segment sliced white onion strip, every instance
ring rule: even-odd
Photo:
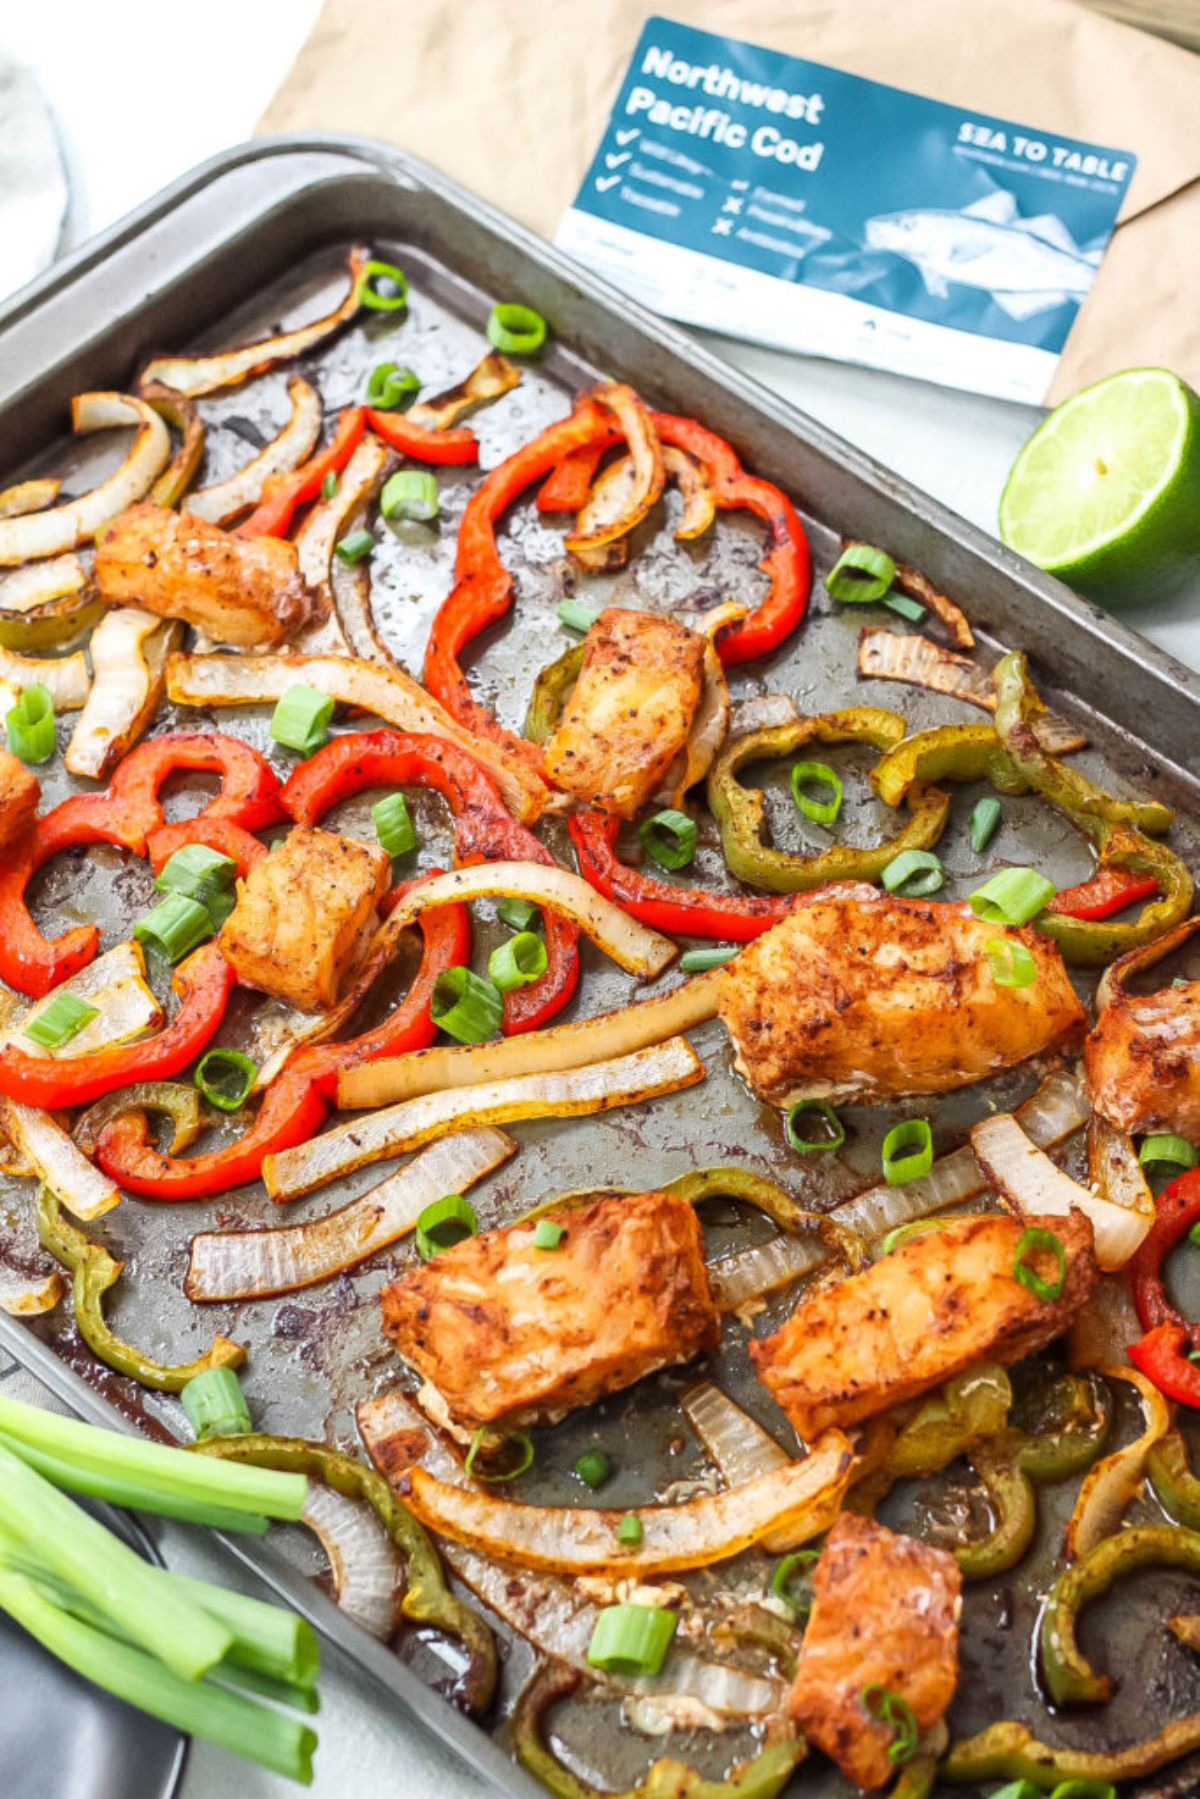
[[[263,373],[277,364],[302,355],[337,330],[358,311],[360,303],[360,281],[369,253],[361,247],[355,247],[348,256],[349,291],[337,307],[323,318],[265,340],[221,352],[198,356],[157,357],[147,364],[138,378],[139,389],[150,383],[161,382],[178,392],[194,398],[240,384],[251,376]]]
[[[388,1641],[400,1621],[398,1594],[403,1570],[401,1559],[384,1526],[370,1507],[345,1496],[318,1482],[310,1480],[307,1497],[300,1521],[316,1534],[329,1560],[335,1601],[343,1611],[378,1641]]]
[[[1126,1381],[1138,1391],[1146,1427],[1140,1437],[1093,1465],[1083,1481],[1065,1535],[1065,1557],[1070,1563],[1087,1554],[1095,1545],[1118,1530],[1127,1509],[1141,1486],[1150,1449],[1170,1430],[1172,1409],[1159,1389],[1143,1374],[1126,1366],[1108,1366],[1100,1370],[1106,1378]]]
[[[349,630],[338,609],[333,577],[335,566],[350,575],[364,567],[358,563],[349,568],[333,555],[338,541],[349,532],[350,521],[374,498],[390,460],[390,452],[379,440],[368,434],[355,450],[340,477],[334,496],[316,502],[295,537],[301,575],[323,598],[322,614],[299,637],[294,648],[303,654],[342,653],[396,668],[400,665],[384,649],[371,628],[370,634]],[[355,614],[354,624],[363,622]]]
[[[194,491],[187,498],[186,511],[221,526],[230,524],[262,500],[268,480],[293,471],[310,456],[320,436],[322,413],[320,396],[306,380],[297,376],[288,380],[287,391],[292,410],[290,418],[275,438],[269,441],[261,451],[225,480]]]
[[[255,1298],[295,1291],[318,1283],[358,1265],[414,1229],[423,1209],[448,1194],[464,1192],[515,1154],[517,1145],[501,1131],[486,1128],[442,1138],[419,1153],[408,1165],[371,1190],[331,1214],[289,1227],[201,1233],[192,1239],[184,1291],[192,1301],[203,1302]]]
[[[861,678],[890,679],[963,700],[990,714],[995,714],[997,703],[992,673],[975,661],[924,636],[899,633],[868,626],[861,632],[858,656],[858,673]],[[1033,727],[1039,743],[1047,753],[1058,755],[1078,750],[1086,744],[1085,734],[1048,711]]]
[[[0,1126],[25,1160],[71,1213],[82,1222],[93,1221],[119,1204],[122,1196],[119,1189],[84,1157],[67,1132],[47,1113],[0,1095]]]
[[[1087,1137],[1089,1180],[1103,1198],[1119,1206],[1142,1215],[1152,1223],[1156,1209],[1152,1192],[1130,1136],[1097,1113],[1088,1120]]]
[[[708,1265],[708,1279],[714,1302],[722,1313],[733,1312],[749,1302],[774,1292],[828,1261],[828,1253],[821,1241],[781,1234],[749,1249],[737,1252]]]
[[[616,1533],[627,1512],[530,1506],[489,1493],[475,1493],[441,1481],[418,1464],[408,1475],[408,1502],[427,1528],[482,1552],[547,1572],[650,1576],[710,1565],[734,1555],[774,1533],[786,1532],[796,1542],[812,1539],[833,1522],[848,1484],[853,1458],[847,1438],[832,1430],[818,1439],[809,1457],[720,1494],[706,1494],[683,1505],[634,1508],[643,1530],[638,1546],[622,1545]]]
[[[730,713],[729,693],[723,666],[710,634],[705,650],[701,696],[683,749],[673,760],[654,799],[675,808],[682,807],[686,793],[706,776],[727,735]],[[718,613],[733,615],[719,620],[713,625],[713,633],[747,614],[744,606],[719,607]]]
[[[103,780],[119,760],[131,749],[152,719],[163,694],[167,659],[183,638],[183,624],[133,607],[109,610],[96,627],[89,642],[94,680],[64,757],[66,768],[74,775]]]
[[[482,1081],[575,1069],[643,1049],[682,1033],[715,1016],[720,968],[692,977],[670,992],[607,1013],[477,1046],[438,1046],[349,1068],[339,1077],[338,1104],[342,1109],[371,1108],[451,1088],[475,1085]]]
[[[721,1475],[726,1486],[738,1486],[757,1476],[774,1472],[792,1459],[770,1434],[720,1389],[710,1382],[700,1382],[682,1394],[681,1405],[685,1416]]]
[[[511,812],[524,824],[538,819],[549,797],[546,786],[532,770],[491,743],[468,732],[415,681],[399,668],[382,668],[348,656],[241,655],[174,656],[168,666],[168,695],[173,702],[204,707],[277,701],[293,684],[304,683],[344,704],[357,706],[401,730],[430,733],[458,744],[486,768],[497,783]]]
[[[23,614],[53,601],[81,591],[86,584],[86,572],[77,554],[69,553],[19,568],[0,580],[0,612],[8,614]]]
[[[169,429],[150,405],[140,399],[114,392],[94,392],[77,396],[72,402],[72,425],[76,433],[133,425],[139,427],[128,456],[116,471],[82,497],[39,512],[0,521],[0,566],[11,566],[31,560],[57,556],[93,539],[102,525],[141,498],[170,459],[171,445]]]
[[[268,1191],[277,1201],[295,1198],[369,1163],[410,1150],[453,1131],[532,1118],[588,1116],[620,1106],[634,1104],[691,1086],[704,1079],[704,1067],[685,1038],[677,1037],[657,1046],[562,1074],[538,1074],[434,1093],[349,1120],[304,1144],[266,1158],[262,1174]]]
[[[972,1148],[987,1179],[1001,1197],[1020,1215],[1067,1216],[1073,1208],[1082,1211],[1093,1223],[1097,1265],[1106,1273],[1121,1268],[1127,1263],[1149,1231],[1154,1217],[1106,1200],[1070,1178],[1033,1144],[1012,1114],[997,1114],[976,1124],[971,1131]]]
[[[33,684],[42,685],[51,696],[56,712],[80,710],[87,699],[90,683],[86,659],[82,651],[56,658],[29,657],[0,647],[0,680],[18,692]]]
[[[769,728],[774,728],[795,722],[799,716],[794,703],[789,696],[778,692],[752,696],[737,702],[731,708],[728,734],[731,739]]]
[[[480,407],[502,396],[520,384],[521,372],[500,352],[492,350],[481,359],[464,379],[451,388],[419,401],[408,410],[407,416],[411,422],[430,430],[447,430]]]
[[[145,966],[141,945],[127,940],[100,955],[50,993],[6,1019],[0,1031],[0,1046],[11,1042],[32,1055],[69,1059],[127,1042],[145,1032],[162,1028],[165,1014],[145,979]],[[78,1033],[57,1051],[46,1050],[25,1035],[26,1027],[53,1005],[58,995],[67,992],[97,1009],[97,1016],[89,1020]]]
[[[40,1274],[24,1275],[0,1264],[0,1310],[14,1316],[36,1316],[51,1311],[63,1297],[65,1286],[60,1272],[54,1268]]]
[[[54,504],[61,490],[61,481],[57,478],[50,477],[30,480],[13,485],[0,491],[0,520],[12,518],[42,511]]]

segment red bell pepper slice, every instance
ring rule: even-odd
[[[147,826],[147,835],[165,824],[158,794],[170,775],[181,771],[217,774],[222,778],[219,792],[194,815],[203,820],[226,819],[251,832],[279,822],[285,816],[280,801],[281,784],[266,758],[245,742],[214,732],[172,733],[144,741],[126,757],[113,776],[109,794],[154,812],[153,823]]]
[[[203,1050],[220,1024],[236,976],[213,943],[196,951],[178,970],[172,983],[181,1003],[170,1023],[154,1036],[133,1043],[113,1045],[88,1054],[59,1057],[30,1054],[13,1041],[0,1048],[0,1094],[49,1111],[88,1104],[106,1094],[137,1081],[167,1079],[178,1073]]]
[[[1172,1181],[1156,1199],[1156,1221],[1129,1263],[1134,1301],[1143,1330],[1149,1332],[1166,1323],[1183,1330],[1191,1347],[1200,1347],[1200,1324],[1187,1320],[1167,1298],[1162,1270],[1166,1257],[1200,1219],[1200,1167],[1185,1172]]]
[[[459,746],[433,736],[380,730],[339,736],[295,769],[282,791],[282,803],[298,824],[313,825],[333,806],[370,786],[417,786],[436,790],[447,800],[455,817],[455,862],[460,866],[481,861],[522,860],[554,866],[550,852],[523,826],[512,818],[488,772]],[[559,1013],[576,989],[579,969],[577,927],[549,910],[544,916],[548,967],[538,981],[505,994],[503,1030],[506,1036],[537,1028]]]
[[[538,512],[578,512],[587,500],[600,463],[610,444],[606,440],[586,445],[569,453],[546,478],[538,492],[536,505]],[[619,441],[614,434],[611,441]]]
[[[1128,1348],[1129,1360],[1170,1400],[1200,1409],[1200,1366],[1190,1360],[1187,1354],[1188,1332],[1182,1325],[1166,1322],[1157,1326]]]
[[[1157,894],[1161,888],[1155,876],[1139,876],[1113,866],[1101,866],[1092,880],[1058,892],[1049,903],[1048,910],[1053,913],[1081,920],[1105,920],[1128,906]]]
[[[437,466],[454,466],[478,463],[479,443],[475,433],[468,427],[433,429],[421,426],[407,419],[403,413],[386,412],[369,409],[366,414],[366,422],[370,429],[393,448],[409,458]]]
[[[470,920],[465,906],[451,905],[425,913],[421,920],[425,951],[416,978],[401,1004],[375,1029],[346,1043],[301,1046],[267,1089],[255,1121],[239,1139],[221,1149],[189,1158],[164,1156],[155,1149],[145,1113],[131,1112],[111,1121],[96,1145],[98,1165],[121,1186],[152,1201],[177,1202],[210,1197],[258,1180],[266,1156],[305,1142],[319,1130],[335,1098],[338,1070],[386,1054],[399,1054],[428,1046],[437,1034],[429,1010],[436,978],[450,967],[466,963],[470,953]]]
[[[268,483],[264,497],[252,513],[237,527],[235,535],[286,537],[296,510],[300,505],[317,497],[327,476],[340,473],[361,441],[366,427],[366,410],[360,406],[342,410],[334,436],[329,445],[290,474]]]
[[[619,861],[615,848],[621,821],[596,811],[574,814],[568,822],[581,873],[602,895],[618,903],[641,923],[666,933],[746,943],[763,933],[798,904],[798,896],[727,895],[679,885],[646,874]]]
[[[170,822],[150,834],[146,844],[152,869],[156,876],[179,849],[191,844],[201,844],[231,858],[236,863],[238,876],[243,879],[252,867],[268,853],[266,845],[244,828],[227,818],[198,815],[191,818]]]

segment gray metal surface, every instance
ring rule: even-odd
[[[1182,808],[1176,846],[1198,863],[1200,692],[1196,677],[712,357],[440,177],[384,146],[318,139],[256,145],[202,168],[20,296],[0,318],[0,437],[13,461],[0,478],[65,467],[79,490],[115,459],[113,446],[62,439],[65,401],[83,386],[122,386],[148,351],[236,342],[325,310],[347,244],[362,239],[409,272],[413,299],[404,319],[374,315],[304,361],[330,412],[357,398],[377,361],[410,363],[433,388],[461,377],[483,351],[482,324],[494,298],[522,298],[553,321],[553,346],[515,391],[476,419],[487,467],[565,409],[572,390],[611,370],[672,411],[692,413],[733,441],[750,467],[782,484],[802,507],[822,573],[847,530],[918,564],[965,604],[988,656],[1016,643],[1031,650],[1045,694],[1091,735],[1079,765],[1122,791],[1144,786]],[[131,1199],[93,1228],[127,1264],[111,1315],[122,1334],[167,1360],[197,1353],[217,1329],[251,1344],[246,1390],[261,1428],[354,1442],[353,1403],[398,1379],[378,1328],[378,1290],[411,1252],[385,1253],[364,1269],[292,1298],[236,1307],[192,1308],[180,1291],[189,1235],[211,1225],[281,1221],[257,1186],[201,1206],[157,1207]],[[777,1116],[754,1103],[734,1074],[719,1026],[692,1034],[709,1072],[703,1088],[596,1120],[515,1126],[523,1153],[473,1196],[484,1225],[503,1221],[558,1190],[590,1184],[652,1185],[693,1168],[737,1160],[783,1178],[807,1203],[824,1207],[868,1184],[886,1128],[912,1111],[931,1116],[942,1150],[993,1102],[1009,1103],[1033,1085],[1026,1074],[926,1106],[849,1111],[850,1143],[836,1166],[798,1164],[784,1146]],[[1021,1716],[1054,1741],[1119,1744],[1200,1705],[1200,1676],[1162,1626],[1164,1592],[1180,1601],[1187,1582],[1150,1577],[1103,1611],[1103,1659],[1125,1679],[1113,1705],[1080,1719],[1048,1719],[1030,1673],[1029,1634],[1055,1561],[1071,1490],[1047,1494],[1039,1549],[1005,1582],[970,1589],[964,1629],[964,1679],[951,1722],[961,1734],[1001,1716]],[[559,528],[523,502],[507,521],[501,547],[518,585],[513,617],[474,646],[473,684],[508,723],[519,726],[534,672],[567,645],[554,609],[569,583],[585,598],[689,610],[762,593],[757,529],[735,516],[700,545],[675,545],[669,523],[648,527],[630,568],[614,578],[576,578],[566,567]],[[578,1503],[569,1467],[584,1446],[602,1442],[620,1466],[604,1502],[629,1505],[705,1472],[704,1457],[678,1419],[682,1375],[672,1372],[538,1435],[538,1463],[519,1491],[531,1503]],[[395,1655],[362,1637],[310,1584],[307,1547],[287,1542],[286,1552],[231,1546],[506,1792],[536,1791],[479,1728],[427,1697],[422,1682],[453,1685],[436,1644],[406,1638]],[[902,710],[914,727],[964,716],[954,702],[854,676],[858,626],[887,615],[831,606],[818,581],[809,620],[783,655],[733,677],[734,696],[783,689],[807,712],[869,702]],[[371,566],[377,618],[390,645],[418,673],[432,612],[448,587],[457,523],[474,477],[445,470],[439,525],[384,530]],[[26,1328],[0,1316],[0,1340],[87,1415],[178,1431],[179,1408],[100,1369],[59,1314]],[[32,888],[36,916],[50,935],[91,916],[113,942],[148,903],[148,872],[118,850],[59,859]],[[200,404],[210,428],[206,481],[223,477],[283,421],[286,370]],[[1062,820],[1031,799],[1005,802],[1005,821],[983,864],[1033,861],[1061,884],[1084,877],[1088,853]],[[582,1703],[562,1712],[561,1735],[579,1769],[611,1784],[630,1782],[661,1747],[611,1729],[607,1708]],[[747,1371],[746,1328],[730,1320],[712,1375],[787,1442],[788,1428]],[[959,788],[942,849],[952,898],[981,879],[964,827],[977,792]],[[843,837],[860,842],[884,824],[855,753],[835,754],[848,783]],[[575,1016],[621,1002],[635,985],[588,953]],[[777,842],[816,845],[822,834],[795,817],[776,770],[765,778]],[[14,1182],[0,1193],[0,1239],[29,1248],[31,1188]],[[224,712],[213,721],[262,747],[285,775],[291,760],[268,740],[268,707]],[[446,858],[450,838],[437,802],[417,797],[422,866]],[[762,1235],[761,1222],[720,1210],[707,1221],[714,1255]],[[288,1219],[320,1215],[382,1177],[378,1167],[291,1207]],[[670,1744],[715,1771],[749,1746],[731,1737]],[[761,1586],[763,1563],[752,1556],[696,1588]],[[721,879],[714,829],[703,822],[695,879]],[[519,1642],[506,1657],[502,1700],[510,1701],[531,1663]],[[367,794],[330,816],[341,829],[369,830]],[[829,1795],[849,1790],[831,1774],[805,1770],[796,1785]],[[1146,1793],[1195,1791],[1196,1772],[1150,1781]],[[155,729],[202,726],[209,715],[166,709]],[[195,809],[204,781],[184,780],[168,811]],[[795,1301],[791,1293],[753,1322],[759,1335]],[[56,763],[45,786],[48,804],[70,789]],[[243,1005],[224,1031],[229,1042],[251,1023]],[[475,938],[479,966],[492,939],[485,915]],[[943,1510],[962,1501],[942,1482]]]

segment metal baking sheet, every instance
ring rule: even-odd
[[[1185,669],[712,356],[691,337],[653,318],[433,171],[383,145],[335,137],[268,141],[208,163],[19,296],[0,317],[0,482],[53,468],[81,490],[117,458],[114,446],[62,437],[67,399],[82,387],[122,387],[148,352],[233,343],[318,314],[341,288],[344,250],[360,239],[409,272],[413,298],[402,320],[374,314],[302,361],[330,413],[358,397],[370,368],[385,358],[411,364],[432,387],[458,379],[481,354],[483,321],[493,300],[520,297],[552,320],[553,344],[514,392],[476,417],[486,467],[567,408],[572,391],[611,371],[656,403],[697,416],[733,441],[749,467],[784,485],[802,508],[822,574],[843,531],[883,544],[962,599],[988,659],[1016,643],[1031,651],[1046,697],[1089,732],[1080,766],[1121,791],[1144,787],[1181,809],[1176,846],[1200,864],[1200,683]],[[401,1371],[379,1335],[378,1291],[412,1253],[403,1247],[318,1289],[252,1305],[193,1308],[181,1293],[188,1238],[199,1227],[286,1221],[257,1186],[196,1206],[157,1207],[131,1199],[94,1228],[127,1266],[111,1312],[118,1331],[165,1360],[196,1354],[218,1329],[250,1344],[246,1391],[261,1428],[355,1444],[354,1402],[396,1383]],[[521,1156],[472,1195],[484,1225],[501,1222],[557,1191],[593,1184],[647,1187],[697,1167],[736,1161],[782,1178],[805,1202],[823,1209],[870,1183],[885,1129],[910,1111],[933,1117],[939,1150],[951,1148],[987,1106],[1020,1098],[1034,1084],[1028,1071],[925,1106],[849,1110],[850,1143],[834,1169],[799,1164],[783,1144],[778,1117],[752,1100],[737,1078],[719,1025],[691,1034],[709,1072],[702,1088],[595,1120],[516,1125]],[[1186,1580],[1152,1575],[1088,1617],[1084,1638],[1123,1679],[1113,1705],[1077,1718],[1048,1718],[1030,1670],[1029,1639],[1073,1495],[1044,1488],[1039,1546],[1011,1577],[968,1589],[961,1690],[949,1721],[957,1735],[1015,1714],[1057,1742],[1121,1744],[1200,1704],[1200,1673],[1162,1626],[1165,1595],[1186,1606]],[[568,587],[590,600],[690,610],[761,593],[757,528],[734,516],[701,545],[675,545],[669,523],[645,527],[639,555],[616,577],[584,577],[568,568],[559,531],[523,502],[507,520],[501,544],[519,594],[512,617],[473,647],[475,689],[518,728],[534,672],[567,646],[554,609]],[[412,1632],[386,1650],[351,1626],[308,1580],[317,1565],[303,1540],[272,1548],[228,1545],[505,1793],[541,1792],[506,1755],[504,1713],[533,1662],[526,1644],[509,1640],[497,1713],[486,1730],[426,1692],[452,1693],[458,1662],[435,1638]],[[602,1441],[620,1465],[604,1502],[631,1505],[707,1469],[676,1408],[692,1370],[671,1371],[543,1432],[520,1497],[535,1503],[579,1502],[570,1467],[583,1447]],[[782,689],[806,712],[868,702],[902,710],[915,728],[964,716],[956,702],[854,676],[860,614],[831,606],[817,579],[809,620],[784,654],[733,676],[734,697]],[[439,526],[385,529],[371,566],[377,619],[392,648],[418,673],[432,612],[449,585],[456,525],[473,482],[470,471],[445,470]],[[177,1402],[143,1392],[97,1365],[61,1312],[26,1325],[0,1316],[0,1341],[88,1417],[154,1431],[182,1431]],[[86,915],[114,941],[149,902],[145,866],[104,847],[57,860],[31,890],[38,919],[51,935]],[[210,429],[204,481],[223,477],[283,422],[286,369],[200,404]],[[580,1702],[555,1715],[555,1731],[577,1770],[605,1784],[628,1784],[665,1745],[611,1731],[611,1707]],[[1033,799],[1007,802],[996,860],[1035,862],[1061,884],[1082,878],[1090,859],[1074,833]],[[747,1371],[745,1328],[731,1319],[708,1372],[786,1442],[788,1427]],[[270,743],[267,707],[211,714],[164,709],[156,731],[214,723],[254,741],[286,775],[290,758]],[[942,847],[951,898],[978,884],[979,864],[966,845],[965,823],[978,792],[961,788]],[[845,839],[864,842],[883,823],[855,752],[845,752]],[[588,952],[575,1016],[621,1002],[635,985]],[[11,1181],[0,1192],[0,1246],[30,1248],[32,1187]],[[737,1735],[672,1738],[670,1750],[716,1773],[751,1745]],[[744,1246],[765,1228],[726,1207],[705,1218],[712,1254]],[[286,1222],[328,1211],[382,1178],[386,1163],[288,1208]],[[439,804],[423,794],[416,801],[422,865],[445,859],[450,840]],[[768,776],[768,812],[779,843],[820,842]],[[963,1498],[951,1479],[888,1503],[946,1521]],[[1200,1761],[1143,1783],[1145,1795],[1196,1793]],[[851,1790],[831,1770],[802,1768],[795,1785],[832,1799]],[[207,783],[190,776],[171,795],[168,814],[195,810]],[[723,878],[713,827],[702,824],[698,873]],[[366,795],[329,816],[349,832],[368,829]],[[752,1326],[759,1335],[795,1301],[781,1296]],[[45,782],[47,804],[70,789],[57,762]],[[730,1578],[761,1584],[763,1563],[747,1558]],[[482,906],[477,961],[494,940]],[[243,1005],[224,1032],[230,1042],[249,1021]]]

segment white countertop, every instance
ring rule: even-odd
[[[57,116],[74,190],[67,240],[71,245],[108,224],[196,163],[248,136],[319,12],[320,0],[207,0],[199,12],[164,7],[159,0],[56,0],[55,6],[10,7],[0,26],[0,45],[33,66]],[[991,532],[1003,477],[1038,416],[1035,410],[968,396],[877,373],[720,341],[716,346],[743,369],[942,500],[960,514]],[[463,1799],[488,1791],[354,1670],[331,1659],[322,1680],[321,1747],[313,1793],[320,1799],[389,1793],[408,1799]],[[182,1790],[188,1799],[280,1799],[296,1790],[286,1782],[196,1744]],[[1175,655],[1200,669],[1200,593],[1139,614],[1133,622]],[[229,1565],[193,1533],[172,1530],[164,1538],[171,1563],[190,1573],[231,1581]],[[397,7],[397,54],[403,54],[403,8]]]

